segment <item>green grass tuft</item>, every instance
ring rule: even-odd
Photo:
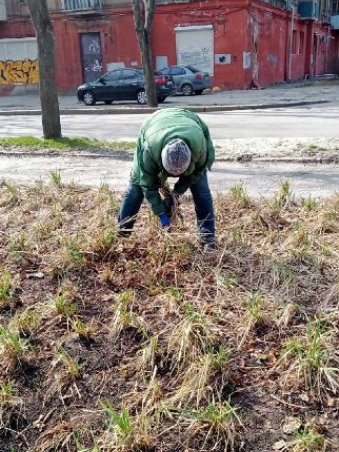
[[[12,137],[0,138],[0,146],[5,148],[12,147],[25,147],[32,150],[43,149],[58,149],[62,150],[73,149],[77,149],[102,148],[106,149],[111,148],[115,150],[127,150],[134,149],[135,145],[135,142],[125,141],[103,141],[84,137],[70,138],[63,138],[59,140],[51,139],[42,139],[31,136],[24,136],[20,137]]]

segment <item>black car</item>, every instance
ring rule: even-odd
[[[118,69],[108,72],[97,80],[93,82],[87,83],[79,86],[77,93],[78,100],[86,105],[93,105],[98,101],[102,101],[108,104],[118,100],[135,100],[140,104],[145,105],[147,101],[144,85],[144,79],[142,70],[133,68],[125,68],[123,69]],[[175,92],[175,88],[174,83],[171,77],[165,76],[157,72],[154,73],[158,102],[163,102],[169,96]]]

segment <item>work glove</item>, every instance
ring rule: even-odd
[[[159,215],[160,223],[161,228],[166,228],[170,226],[170,217],[165,213],[163,213]]]

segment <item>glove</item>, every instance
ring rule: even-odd
[[[170,226],[170,220],[169,216],[165,213],[163,213],[159,215],[160,222],[161,228],[166,228]]]

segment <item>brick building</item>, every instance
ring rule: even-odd
[[[254,86],[263,86],[288,80],[297,80],[339,70],[339,0],[269,0],[265,1],[251,0],[158,0],[153,24],[152,41],[154,63],[157,68],[178,64],[191,64],[210,73],[214,84],[222,88],[237,88],[244,89]],[[55,31],[57,52],[57,81],[59,90],[71,90],[84,81],[92,80],[113,67],[142,66],[137,43],[130,0],[47,0]],[[0,0],[0,86],[3,92],[18,84],[33,84],[38,82],[36,38],[24,0]]]

